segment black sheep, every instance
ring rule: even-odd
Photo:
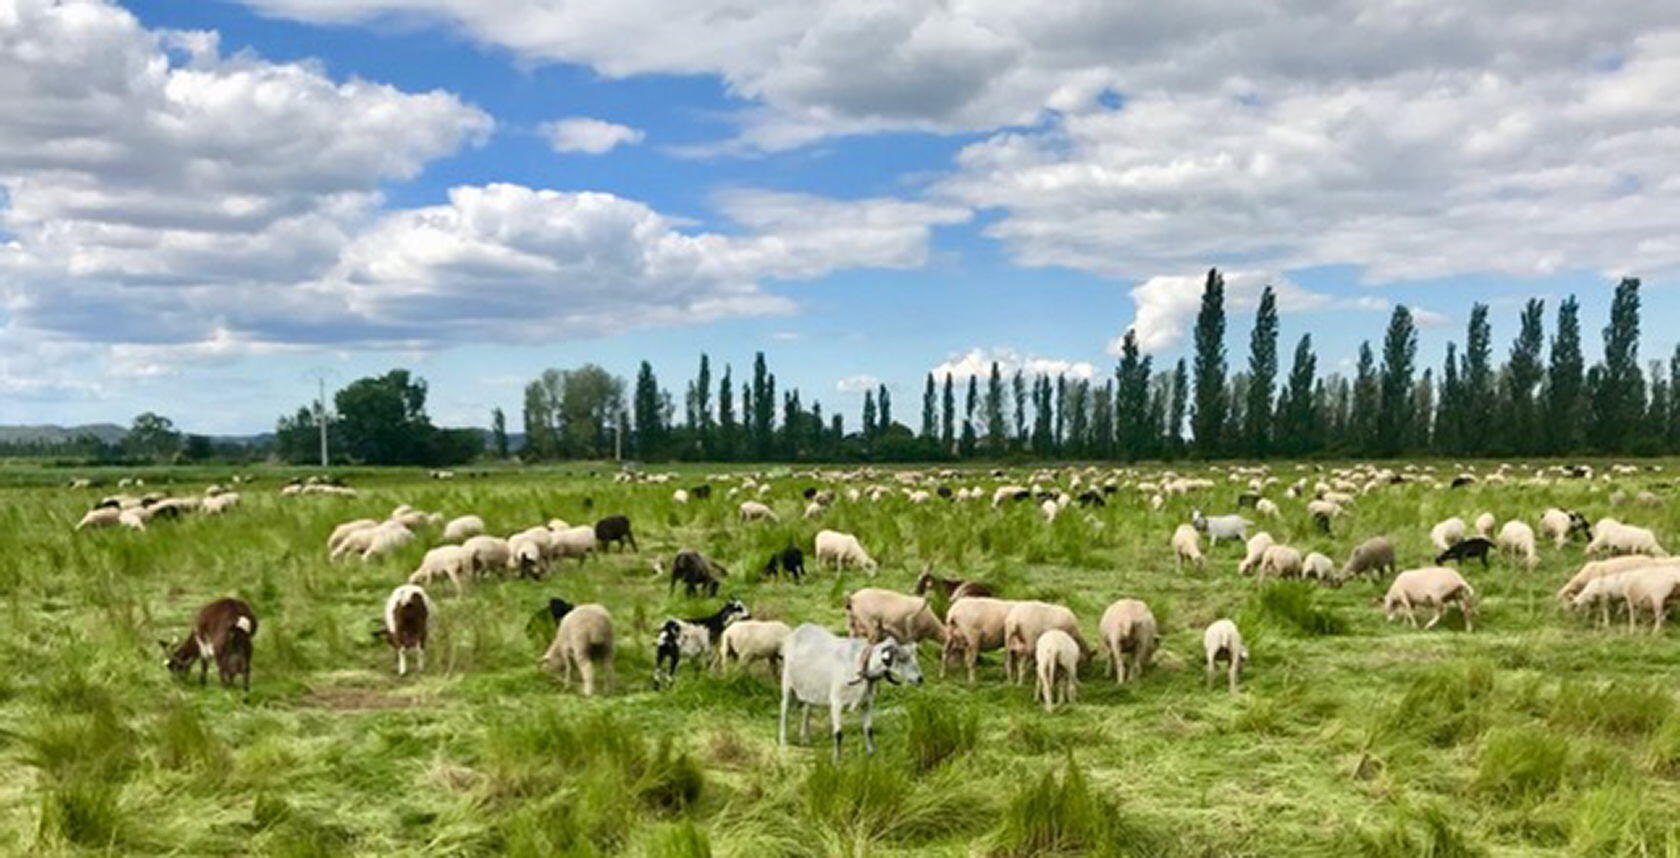
[[[1493,543],[1485,538],[1475,537],[1460,542],[1448,548],[1434,559],[1438,566],[1454,560],[1461,562],[1478,557],[1482,562],[1485,569],[1489,565],[1488,556],[1494,547]]]
[[[690,488],[690,495],[696,499],[708,499],[712,493],[712,487],[708,484],[700,484]]]
[[[1086,507],[1106,507],[1106,501],[1098,491],[1092,490],[1088,490],[1083,492],[1076,498],[1076,502],[1081,506]]]
[[[715,596],[719,587],[719,578],[727,576],[728,572],[724,567],[706,558],[698,552],[690,549],[686,549],[678,552],[673,559],[670,572],[671,576],[669,590],[673,590],[679,581],[684,583],[687,595],[694,596],[702,589],[707,590],[707,595]]]
[[[662,677],[667,685],[674,681],[679,663],[685,652],[695,659],[697,668],[702,664],[698,659],[718,644],[724,630],[734,620],[751,618],[750,612],[740,600],[732,598],[710,616],[682,620],[671,618],[663,624],[656,638],[655,688],[660,687]]]
[[[1474,477],[1464,476],[1454,477],[1449,487],[1455,489],[1470,485],[1475,482]]]
[[[774,577],[785,573],[797,583],[805,573],[803,552],[798,546],[790,545],[779,551],[773,553],[764,568],[764,577]]]
[[[944,499],[950,499],[953,495],[953,490],[948,486],[942,485],[937,488],[936,492],[938,496]]]
[[[629,550],[639,550],[631,530],[630,520],[625,515],[613,515],[600,519],[595,525],[595,533],[597,542],[604,546],[614,543],[618,544],[622,547],[627,541]]]

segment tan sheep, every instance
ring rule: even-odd
[[[1017,684],[1027,679],[1027,664],[1033,660],[1038,637],[1049,629],[1058,628],[1068,633],[1078,644],[1082,659],[1090,651],[1082,639],[1076,615],[1067,607],[1038,601],[1022,601],[1016,603],[1005,617],[1004,640],[1006,676]]]
[[[815,538],[815,553],[819,564],[840,569],[849,566],[857,566],[873,574],[878,568],[876,561],[867,553],[854,535],[826,529],[818,532]]]
[[[721,671],[731,661],[745,667],[756,661],[767,661],[773,677],[780,677],[781,647],[783,642],[791,632],[789,626],[780,621],[738,620],[725,627],[717,651],[718,667]]]
[[[778,521],[777,517],[772,509],[766,504],[756,501],[749,500],[741,503],[739,507],[739,520],[743,522],[764,521]]]
[[[1598,578],[1614,575],[1659,563],[1670,564],[1680,564],[1680,559],[1655,560],[1646,556],[1634,555],[1604,559],[1586,563],[1556,594],[1559,599],[1567,601],[1580,592],[1590,582]]]
[[[1483,512],[1478,515],[1474,522],[1475,530],[1480,537],[1492,540],[1493,535],[1493,529],[1497,521],[1494,515],[1490,512]]]
[[[1402,572],[1397,576],[1384,598],[1384,608],[1388,621],[1393,621],[1398,612],[1403,611],[1413,627],[1418,627],[1413,608],[1420,606],[1434,608],[1434,615],[1423,628],[1427,630],[1434,627],[1441,619],[1449,603],[1456,603],[1461,611],[1467,631],[1473,631],[1473,589],[1457,570],[1445,567],[1426,567]]]
[[[470,575],[471,556],[464,547],[455,545],[445,545],[430,549],[424,556],[418,568],[408,577],[408,583],[419,586],[429,585],[438,576],[447,577],[453,585],[457,596],[464,592],[464,582]]]
[[[473,574],[480,576],[501,572],[509,568],[512,560],[512,551],[508,540],[489,535],[478,535],[467,539],[462,545],[470,557],[470,567]]]
[[[883,635],[890,635],[902,643],[915,643],[925,639],[936,640],[943,646],[947,638],[946,631],[929,606],[926,597],[912,596],[881,588],[862,588],[847,596],[844,604],[849,634],[867,638],[872,642],[880,640]]]
[[[1514,519],[1507,522],[1500,528],[1496,542],[1501,552],[1514,559],[1519,561],[1528,569],[1532,570],[1538,561],[1534,531],[1524,522]]]
[[[1455,516],[1437,523],[1430,531],[1430,539],[1438,551],[1443,551],[1464,540],[1466,533],[1466,527],[1462,519]]]
[[[342,543],[353,533],[378,526],[381,523],[377,520],[364,518],[342,523],[335,528],[327,540],[327,547],[330,557],[335,558],[340,556],[337,550]]]
[[[1568,513],[1558,508],[1548,508],[1540,518],[1540,533],[1553,541],[1554,547],[1560,549],[1568,543],[1572,521]]]
[[[594,526],[588,525],[579,525],[574,527],[567,527],[554,532],[551,541],[551,552],[553,557],[560,558],[576,557],[580,564],[596,549],[597,545]]]
[[[1215,682],[1217,661],[1224,660],[1228,662],[1228,690],[1233,694],[1238,692],[1239,675],[1250,657],[1239,629],[1231,619],[1220,619],[1209,625],[1204,634],[1205,673],[1207,685],[1210,689]]]
[[[1346,579],[1370,573],[1377,577],[1392,573],[1396,567],[1394,547],[1387,538],[1379,536],[1368,539],[1353,550],[1341,571],[1341,578]]]
[[[1199,571],[1204,565],[1204,559],[1200,547],[1200,534],[1193,525],[1181,524],[1176,528],[1171,541],[1175,555],[1175,571],[1182,571],[1182,563],[1187,560],[1193,563]]]
[[[1601,521],[1594,529],[1594,536],[1585,553],[1590,556],[1602,553],[1621,555],[1636,554],[1659,558],[1667,557],[1668,553],[1663,548],[1649,529],[1625,524],[1608,518]]]
[[[1657,564],[1648,567],[1625,573],[1625,582],[1622,587],[1625,604],[1629,615],[1629,630],[1633,631],[1637,626],[1637,620],[1640,610],[1648,608],[1653,614],[1652,635],[1660,633],[1665,623],[1667,606],[1680,592],[1680,568],[1662,564]]]
[[[561,618],[551,645],[542,657],[541,664],[552,670],[558,667],[566,687],[570,688],[572,671],[575,666],[581,677],[583,695],[590,698],[594,695],[596,670],[598,666],[604,668],[606,683],[610,687],[612,683],[614,634],[611,616],[603,606],[591,603],[572,607]]]
[[[77,530],[106,528],[118,526],[123,510],[116,507],[98,507],[87,512],[73,529]]]
[[[459,542],[484,533],[486,528],[483,519],[476,515],[464,515],[451,520],[445,525],[441,539],[446,542]]]
[[[1327,556],[1314,550],[1305,556],[1302,565],[1302,573],[1304,577],[1316,579],[1321,583],[1334,583],[1336,571],[1333,561]]]
[[[966,597],[951,603],[946,616],[946,643],[941,660],[941,678],[944,678],[951,657],[961,653],[966,663],[969,683],[974,684],[978,657],[981,652],[998,649],[1004,646],[1005,621],[1011,609],[1016,605],[1016,601],[987,597]]]
[[[1239,574],[1247,574],[1252,570],[1257,569],[1267,549],[1274,545],[1274,538],[1267,532],[1262,531],[1249,538],[1246,545],[1246,552],[1244,560],[1239,563],[1237,570]]]
[[[1099,637],[1111,661],[1116,683],[1121,684],[1140,675],[1149,664],[1158,642],[1158,626],[1153,614],[1144,602],[1134,599],[1121,599],[1110,605],[1103,614],[1099,626]]]
[[[1078,682],[1077,675],[1081,652],[1081,647],[1072,636],[1057,627],[1047,630],[1039,636],[1035,648],[1038,697],[1043,701],[1046,712],[1053,712],[1057,701],[1069,705],[1076,699]]]
[[[1292,578],[1301,577],[1303,573],[1303,556],[1298,549],[1285,545],[1275,544],[1265,550],[1259,563],[1257,577],[1262,578],[1270,576],[1281,578]]]

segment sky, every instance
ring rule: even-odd
[[[544,369],[595,362],[629,379],[644,358],[678,397],[703,352],[741,372],[762,349],[781,385],[856,420],[865,388],[889,385],[900,421],[915,423],[924,373],[1012,369],[1106,378],[1127,329],[1162,366],[1184,355],[1206,269],[1227,272],[1230,364],[1241,365],[1259,289],[1279,290],[1283,355],[1310,332],[1325,370],[1347,370],[1362,340],[1378,341],[1395,303],[1419,319],[1421,363],[1436,366],[1476,301],[1490,303],[1497,354],[1506,351],[1524,299],[1557,300],[1576,293],[1593,356],[1616,279],[1643,278],[1645,360],[1673,352],[1680,254],[1680,6],[1669,0],[1616,0],[1608,7],[1553,0],[1302,0],[1022,3],[993,0],[495,0],[0,0],[0,423],[122,422],[154,409],[190,432],[258,433],[329,386],[401,365],[427,378],[435,423],[484,426],[498,405],[517,426],[522,385]]]

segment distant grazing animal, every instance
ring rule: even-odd
[[[783,644],[779,745],[786,747],[788,713],[795,699],[803,706],[802,741],[809,742],[810,707],[826,704],[830,710],[834,760],[839,761],[842,742],[842,713],[847,709],[859,710],[868,754],[874,752],[872,721],[873,707],[879,681],[922,684],[922,675],[916,660],[916,647],[887,637],[873,643],[858,637],[839,638],[818,625],[804,624],[793,630]]]
[[[936,576],[925,569],[917,579],[915,590],[916,595],[923,595],[931,588],[938,589],[951,601],[967,597],[987,597],[995,595],[989,586],[981,582]]]
[[[798,546],[790,545],[772,554],[765,566],[763,573],[765,577],[776,577],[781,574],[785,574],[797,583],[805,575],[804,558],[804,553]]]
[[[206,684],[209,663],[214,659],[223,687],[231,686],[236,677],[242,678],[243,689],[249,693],[252,652],[252,638],[258,629],[258,622],[250,606],[241,599],[225,598],[206,604],[197,614],[191,633],[179,645],[159,640],[160,645],[168,656],[165,665],[173,673],[186,674],[196,660],[200,668],[200,685]]]
[[[1468,486],[1475,482],[1475,478],[1465,475],[1461,475],[1453,479],[1450,484],[1450,488],[1456,489]]]
[[[770,507],[760,502],[750,500],[742,502],[739,506],[739,518],[741,522],[764,521],[777,521],[778,517]]]
[[[628,550],[639,551],[632,531],[630,519],[623,515],[612,515],[601,519],[595,524],[595,534],[597,542],[603,547],[615,543],[623,547],[627,544]]]
[[[1485,569],[1489,566],[1488,556],[1494,548],[1494,543],[1487,539],[1479,537],[1474,537],[1454,544],[1438,555],[1434,561],[1439,565],[1443,565],[1448,562],[1455,561],[1463,562],[1470,559],[1480,559]]]
[[[831,565],[837,569],[849,566],[857,566],[873,574],[878,566],[877,562],[867,553],[854,535],[826,529],[818,532],[815,538],[815,549],[819,564],[826,566]]]
[[[712,487],[708,484],[700,484],[689,489],[689,493],[695,500],[702,500],[710,498],[712,491]]]
[[[875,641],[887,636],[912,645],[924,639],[933,639],[943,646],[947,638],[946,629],[930,608],[926,597],[912,596],[881,588],[861,588],[848,595],[844,602],[845,615],[849,634]]]
[[[1252,523],[1239,515],[1233,514],[1209,517],[1203,515],[1200,510],[1194,510],[1192,518],[1192,523],[1196,529],[1206,532],[1209,538],[1210,549],[1223,539],[1229,539],[1241,542],[1246,539],[1246,529]]]
[[[1239,494],[1236,501],[1238,508],[1256,508],[1261,496],[1257,494],[1250,492]]]
[[[421,587],[406,583],[394,589],[388,598],[384,610],[383,627],[372,634],[374,638],[387,642],[397,653],[398,676],[407,675],[407,652],[412,650],[416,652],[417,670],[424,670],[426,645],[430,618],[434,611],[433,603]]]
[[[692,549],[684,549],[676,554],[671,562],[669,591],[673,591],[679,581],[684,584],[686,594],[692,597],[704,590],[708,596],[715,596],[720,585],[720,579],[728,575],[727,569]],[[656,572],[664,573],[660,563],[657,559],[654,563]]]
[[[1403,611],[1413,627],[1418,627],[1413,609],[1418,606],[1434,608],[1435,613],[1424,629],[1433,628],[1442,617],[1447,603],[1458,603],[1467,632],[1473,629],[1473,607],[1471,603],[1474,591],[1457,571],[1446,567],[1431,567],[1405,571],[1398,574],[1384,598],[1383,606],[1388,620],[1392,621],[1399,612]]]
[[[725,628],[717,647],[719,669],[724,668],[731,660],[745,666],[755,661],[763,660],[768,662],[773,675],[779,677],[781,665],[781,645],[792,631],[786,624],[778,621],[736,620]]]
[[[1152,658],[1158,639],[1158,628],[1156,618],[1144,602],[1134,599],[1122,599],[1113,603],[1105,611],[1099,623],[1099,635],[1104,649],[1111,659],[1114,674],[1117,684],[1139,677]]]
[[[1106,502],[1101,493],[1095,490],[1087,490],[1077,496],[1076,501],[1080,506],[1087,507],[1106,507]]]

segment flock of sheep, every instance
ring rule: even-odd
[[[765,663],[780,682],[782,742],[793,703],[802,707],[806,735],[812,707],[829,708],[835,755],[840,753],[842,711],[859,710],[865,742],[873,750],[872,707],[880,683],[921,683],[918,644],[937,644],[942,679],[952,664],[962,664],[972,685],[982,652],[1002,650],[1006,682],[1033,681],[1035,696],[1048,709],[1076,701],[1080,666],[1101,655],[1119,684],[1136,680],[1150,667],[1162,634],[1148,603],[1128,596],[1109,604],[1097,624],[1097,648],[1087,643],[1079,616],[1062,604],[999,597],[985,582],[937,577],[925,569],[912,594],[870,585],[844,597],[845,632],[754,617],[748,606],[732,598],[707,617],[665,619],[655,639],[655,688],[674,683],[681,660],[718,667]],[[1278,541],[1256,523],[1284,518],[1283,505],[1292,502],[1325,534],[1364,496],[1407,482],[1449,490],[1478,481],[1494,483],[1611,477],[1579,468],[1539,468],[1522,477],[1509,465],[1443,482],[1424,466],[1390,469],[1366,465],[1331,470],[1287,484],[1265,467],[1227,467],[1222,474],[1239,488],[1238,512],[1208,516],[1197,510],[1169,536],[1176,567],[1206,568],[1203,546],[1234,540],[1245,547],[1235,572],[1260,579],[1302,578],[1337,587],[1357,578],[1391,579],[1381,605],[1390,622],[1404,615],[1415,628],[1419,609],[1432,612],[1424,628],[1433,628],[1450,607],[1459,610],[1466,631],[1473,629],[1476,593],[1462,572],[1448,564],[1497,558],[1528,571],[1538,560],[1537,533],[1557,549],[1585,539],[1586,565],[1557,592],[1563,602],[1608,624],[1617,605],[1627,610],[1630,625],[1647,610],[1660,631],[1668,603],[1680,595],[1680,559],[1669,559],[1653,531],[1606,517],[1593,524],[1574,510],[1546,509],[1530,524],[1483,513],[1470,525],[1457,516],[1438,522],[1427,534],[1438,553],[1430,565],[1400,571],[1390,537],[1373,534],[1354,546],[1343,563]],[[558,519],[495,537],[476,514],[449,518],[400,505],[383,519],[362,518],[338,525],[325,540],[330,560],[379,560],[439,527],[440,541],[388,598],[378,636],[396,650],[398,675],[406,674],[411,652],[423,670],[427,630],[438,609],[424,588],[445,577],[460,597],[472,580],[500,574],[541,579],[559,560],[583,560],[613,545],[638,550],[628,517],[614,514],[577,527]],[[1093,468],[1038,471],[1021,484],[951,486],[985,477],[976,471],[810,472],[791,476],[803,486],[804,517],[819,518],[835,503],[869,503],[897,496],[912,504],[1032,504],[1049,524],[1075,506],[1096,521],[1095,509],[1135,498],[1155,510],[1169,497],[1203,494],[1219,485],[1211,478]],[[560,671],[567,686],[577,671],[587,697],[602,679],[611,686],[615,640],[612,614],[605,606],[551,599],[556,634],[539,663]],[[221,600],[205,607],[189,639],[171,647],[171,667],[216,661],[226,683],[241,675],[249,684],[249,643],[257,618],[242,601]],[[238,495],[213,488],[201,498],[111,498],[90,512],[77,529],[123,523],[125,515],[155,516],[163,510],[218,512],[238,502]],[[707,483],[673,491],[672,504],[709,500],[715,482],[729,482],[740,528],[779,518],[767,501],[775,483],[757,475],[713,475]],[[1228,690],[1235,693],[1249,654],[1242,632],[1231,618],[1220,618],[1204,628],[1202,657],[1209,686],[1223,669]],[[873,576],[880,566],[855,535],[824,528],[810,544],[820,568],[855,568]],[[687,548],[654,569],[695,594],[716,595],[725,567]],[[791,544],[770,556],[764,575],[804,576],[804,549]],[[667,482],[670,475],[622,475],[620,481]],[[929,589],[945,594],[943,617],[937,613]]]

